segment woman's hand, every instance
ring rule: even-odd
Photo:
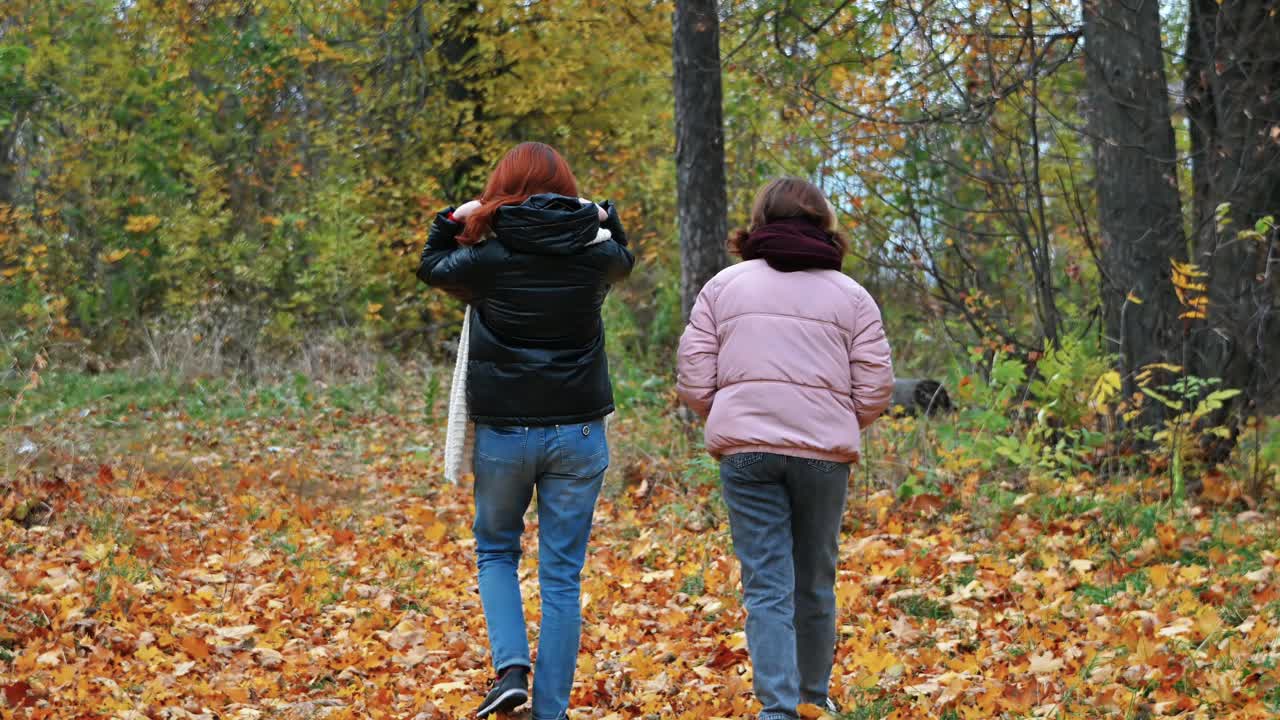
[[[606,210],[598,205],[597,204],[598,217],[600,222],[605,222],[608,218],[608,214]],[[594,204],[593,201],[583,197],[579,197],[580,202],[584,205]]]
[[[605,201],[601,207],[605,212],[607,218],[600,223],[602,227],[610,231],[614,241],[623,246],[627,246],[628,242],[626,233],[623,227],[615,205],[610,201]]]
[[[472,200],[455,209],[452,213],[453,220],[461,222],[472,213],[476,211],[481,206],[481,202],[477,200]]]

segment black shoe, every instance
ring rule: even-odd
[[[842,712],[842,708],[832,699],[829,696],[824,702],[819,704],[820,709],[821,708],[829,714],[834,715],[838,715]]]
[[[527,677],[529,669],[519,666],[506,668],[496,681],[477,712],[477,718],[483,718],[496,712],[509,712],[527,702],[529,698]]]

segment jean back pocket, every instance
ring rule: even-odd
[[[760,452],[746,452],[725,456],[723,461],[736,469],[741,470],[761,462],[765,458],[765,454]]]
[[[609,465],[609,449],[605,425],[602,420],[572,425],[558,426],[562,450],[566,453],[573,473],[585,478],[594,476],[604,471]]]
[[[806,458],[804,461],[808,467],[822,474],[829,474],[841,468],[847,468],[847,464],[824,460]]]
[[[518,426],[501,426],[477,425],[475,429],[475,450],[477,458],[486,462],[520,466],[524,463],[528,440],[528,429]]]

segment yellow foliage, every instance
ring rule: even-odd
[[[1105,373],[1098,378],[1090,395],[1089,404],[1090,408],[1098,411],[1105,412],[1107,403],[1120,392],[1122,384],[1119,372],[1113,370]]]
[[[151,232],[157,228],[161,223],[160,218],[154,215],[130,215],[125,225],[125,230],[130,233],[143,234]]]
[[[1209,301],[1207,295],[1208,287],[1202,280],[1208,277],[1207,273],[1200,269],[1196,263],[1184,263],[1171,259],[1172,276],[1171,280],[1180,304],[1185,308],[1178,316],[1182,319],[1206,319]]]

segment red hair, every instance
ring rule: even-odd
[[[521,204],[535,194],[552,193],[578,198],[577,181],[567,163],[557,151],[548,145],[538,142],[526,142],[518,145],[507,153],[494,169],[479,200],[482,205],[465,218],[465,227],[459,237],[459,243],[470,245],[481,241],[491,229],[494,215],[500,206]]]

